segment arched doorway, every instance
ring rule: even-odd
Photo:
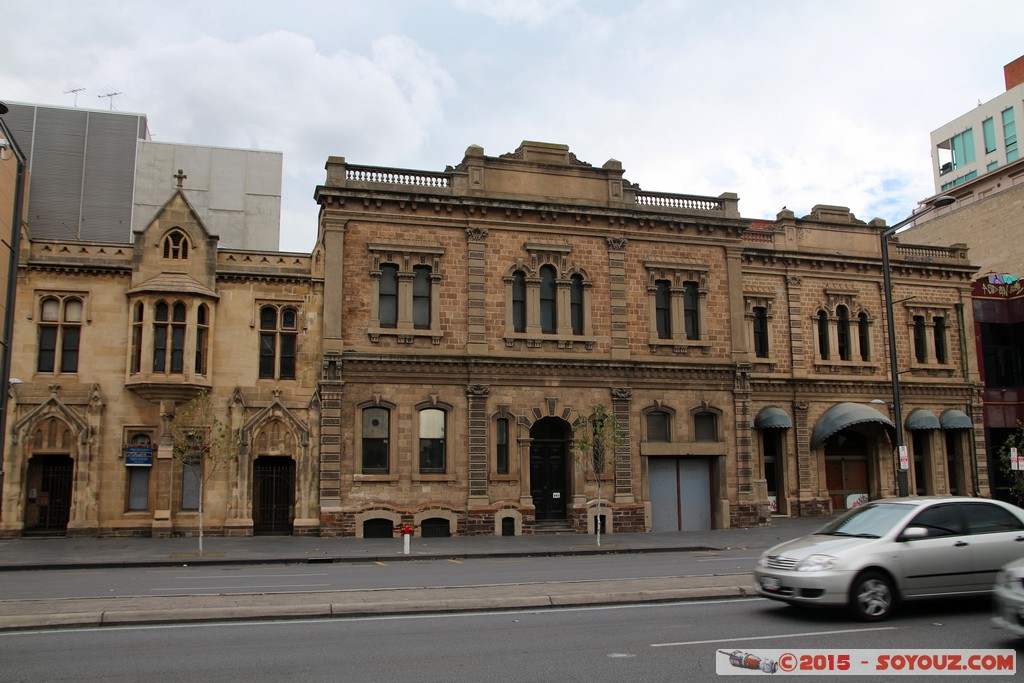
[[[60,535],[66,534],[70,516],[74,462],[70,455],[34,455],[29,461],[27,474],[24,536]]]
[[[530,491],[535,509],[535,518],[537,522],[563,522],[567,521],[568,483],[568,452],[571,439],[571,429],[568,423],[558,417],[546,417],[536,422],[530,430],[531,443],[530,452]]]
[[[279,456],[258,456],[253,463],[253,533],[259,535],[290,535],[293,530],[295,495],[295,463],[292,458]]]

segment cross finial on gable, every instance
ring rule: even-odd
[[[188,176],[183,173],[183,169],[179,169],[177,174],[173,175],[177,180],[177,186],[179,189],[183,187],[183,182]]]

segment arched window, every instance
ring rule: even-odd
[[[183,372],[184,350],[186,323],[186,307],[184,303],[177,302],[170,307],[165,301],[159,301],[155,306],[154,323],[153,372],[178,374]]]
[[[766,307],[761,306],[753,307],[753,340],[755,355],[759,358],[769,358],[768,320]]]
[[[418,265],[413,268],[413,324],[416,329],[429,329],[431,325],[431,291],[432,283],[430,266],[424,265]]]
[[[522,270],[518,270],[513,273],[512,292],[512,305],[513,327],[515,332],[521,333],[526,331],[526,283],[525,274]]]
[[[573,274],[570,279],[570,302],[571,326],[573,335],[582,335],[584,328],[584,293],[583,276],[579,274]]]
[[[141,368],[144,312],[144,304],[141,302],[137,302],[134,307],[132,326],[132,332],[131,363],[130,372],[133,374],[140,372]]]
[[[699,412],[694,415],[694,432],[696,441],[718,441],[717,422],[717,417],[715,413],[709,412]]]
[[[818,323],[818,345],[819,357],[823,360],[828,360],[830,356],[829,339],[829,326],[828,315],[826,311],[820,310],[817,317]]]
[[[169,330],[169,308],[167,302],[160,301],[155,305],[154,318],[153,370],[155,372],[165,372],[167,365],[166,361]]]
[[[843,305],[837,306],[837,343],[840,360],[851,361],[850,317],[848,308]]]
[[[186,328],[186,308],[184,304],[180,302],[176,302],[173,307],[171,325],[172,329],[171,352],[171,366],[170,371],[175,374],[183,372],[185,334]]]
[[[496,470],[498,474],[509,474],[510,468],[510,422],[509,418],[498,418],[495,423],[496,466]]]
[[[672,335],[671,304],[671,283],[666,280],[657,280],[655,283],[655,305],[656,325],[658,338],[663,339],[670,339]]]
[[[443,474],[446,470],[445,434],[446,411],[434,408],[428,408],[419,411],[419,472],[426,474]]]
[[[858,317],[858,329],[860,352],[861,360],[866,362],[870,360],[870,346],[869,323],[867,313],[861,312]]]
[[[265,305],[260,310],[259,375],[260,379],[294,379],[296,367],[297,326],[297,310],[291,307],[279,308],[271,305]]]
[[[197,310],[196,345],[195,354],[195,374],[205,376],[207,373],[207,368],[209,329],[209,310],[206,304],[201,304]]]
[[[927,362],[927,345],[925,320],[923,316],[917,315],[913,317],[913,338],[915,358],[919,363],[923,363]]]
[[[684,285],[684,295],[683,299],[684,307],[684,321],[686,338],[690,340],[696,340],[700,338],[699,300],[698,283],[694,282],[686,282]]]
[[[946,327],[945,318],[941,316],[937,316],[933,318],[933,331],[935,350],[935,358],[936,362],[944,364],[948,362],[946,342]]]
[[[660,410],[653,410],[646,413],[647,442],[667,442],[671,441],[670,421],[670,416],[668,412]]]
[[[398,266],[394,264],[382,264],[380,268],[379,299],[379,326],[391,328],[397,327],[398,313]]]
[[[183,260],[188,259],[189,243],[185,234],[178,230],[172,230],[165,238],[163,244],[163,255],[164,259]]]
[[[551,334],[555,333],[557,321],[556,300],[556,272],[554,266],[546,265],[540,268],[540,320],[542,333]]]
[[[41,373],[77,373],[81,330],[83,318],[83,301],[76,297],[46,297],[40,303],[40,323],[38,327],[38,348],[37,371]]]
[[[361,466],[363,474],[387,474],[389,470],[389,446],[390,412],[387,408],[379,407],[370,407],[362,409],[362,462]]]

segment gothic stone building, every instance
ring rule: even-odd
[[[22,239],[15,328],[0,530],[4,535],[60,533],[98,535],[166,535],[190,532],[198,525],[198,477],[173,459],[167,424],[176,407],[203,391],[209,392],[222,420],[242,439],[237,459],[209,481],[204,502],[204,528],[211,533],[250,533],[260,531],[315,533],[319,526],[319,405],[316,393],[320,356],[321,280],[310,256],[220,249],[179,188],[132,244]]]
[[[358,166],[332,156],[314,197],[321,207],[318,240],[310,256],[220,249],[179,190],[132,245],[25,240],[20,264],[12,388],[0,529],[7,536],[33,532],[177,534],[196,528],[196,494],[170,454],[167,426],[176,406],[204,388],[242,443],[237,463],[213,479],[203,503],[212,532],[387,536],[403,523],[423,534],[523,534],[555,529],[617,533],[769,524],[773,514],[818,515],[896,493],[898,460],[893,456],[887,335],[880,255],[881,222],[863,223],[842,207],[817,206],[803,219],[784,209],[773,222],[743,219],[734,194],[709,197],[645,191],[625,178],[617,160],[595,167],[579,160],[565,146],[526,141],[513,153],[491,158],[472,145],[459,165],[437,172]],[[978,375],[970,301],[972,268],[963,247],[923,247],[892,244],[896,330],[912,492],[987,495]],[[617,435],[599,455],[584,447],[598,405],[613,416]]]

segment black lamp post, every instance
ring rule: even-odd
[[[880,234],[883,272],[883,284],[888,326],[888,347],[892,388],[893,421],[895,426],[895,453],[897,472],[898,493],[901,497],[908,495],[908,474],[902,463],[905,457],[906,447],[904,443],[898,368],[891,271],[888,246],[890,237],[902,228],[935,209],[953,204],[957,199],[947,194],[936,198],[920,211],[890,227],[885,228]]]

